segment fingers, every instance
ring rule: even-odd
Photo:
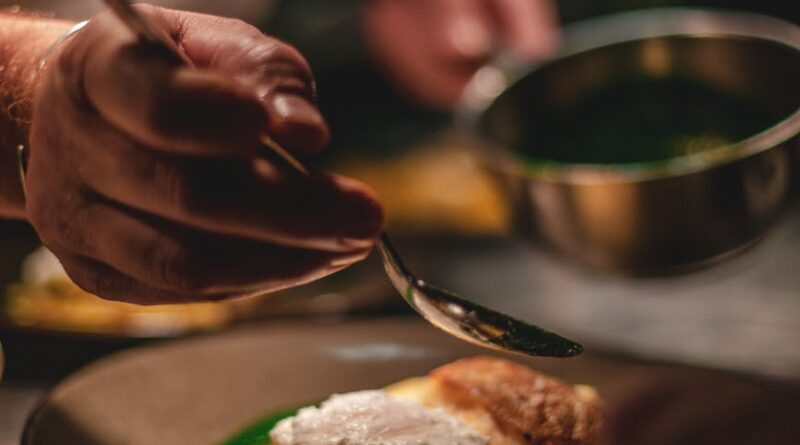
[[[96,200],[86,199],[71,212],[68,224],[60,225],[62,233],[45,232],[46,241],[62,251],[77,252],[81,255],[102,262],[140,282],[156,288],[179,292],[191,292],[198,296],[227,294],[259,289],[275,290],[317,279],[335,272],[363,259],[369,252],[368,248],[339,254],[282,247],[246,239],[221,236],[180,227]]]
[[[366,3],[363,15],[365,29],[368,34],[367,41],[377,60],[385,69],[386,74],[405,92],[421,102],[440,108],[450,108],[458,98],[469,79],[491,51],[491,34],[486,27],[492,23],[487,17],[483,0],[374,0]]]
[[[371,191],[355,181],[335,176],[327,177],[301,178],[283,175],[264,161],[237,160],[191,159],[166,155],[149,150],[99,121],[77,114],[63,119],[62,123],[73,127],[69,131],[75,139],[73,149],[64,154],[67,165],[74,165],[76,180],[97,193],[111,200],[161,218],[211,232],[256,239],[286,246],[340,252],[371,245],[382,225],[382,209]]]
[[[313,78],[307,64],[295,49],[267,37],[242,22],[197,14],[180,13],[149,7],[140,7],[141,12],[158,19],[199,69],[183,67],[180,62],[139,44],[131,33],[108,13],[98,16],[61,57],[68,61],[60,65],[83,73],[78,89],[99,114],[116,126],[149,147],[180,154],[252,156],[258,146],[258,136],[265,133],[297,153],[308,154],[318,151],[328,143],[327,128],[314,103]]]
[[[124,274],[101,262],[82,257],[81,256],[51,248],[63,266],[68,276],[80,287],[90,293],[106,299],[144,305],[163,304],[171,304],[206,301],[215,301],[242,295],[235,294],[207,295],[202,295],[192,292],[181,292],[158,289],[144,284]]]
[[[489,0],[497,18],[497,27],[506,46],[517,56],[527,59],[538,59],[551,56],[557,48],[559,34],[557,14],[554,2],[550,0]]]
[[[255,147],[248,139],[223,141],[226,134],[246,135],[247,131],[234,131],[239,119],[236,111],[227,112],[219,103],[231,99],[231,89],[214,89],[215,82],[254,75],[256,80],[241,80],[262,86],[251,90],[271,96],[266,107],[258,105],[260,110],[275,108],[268,125],[283,129],[282,136],[302,140],[291,132],[308,133],[305,147],[318,146],[324,138],[302,130],[303,125],[317,125],[316,117],[303,117],[303,107],[313,95],[310,70],[295,51],[281,44],[247,45],[250,40],[264,40],[262,35],[241,22],[188,14],[194,24],[175,23],[188,54],[203,66],[220,66],[218,74],[177,69],[171,71],[169,93],[148,91],[151,85],[137,77],[132,66],[121,70],[120,76],[131,75],[128,85],[139,82],[144,93],[130,93],[137,87],[123,88],[105,78],[98,78],[96,83],[109,89],[106,94],[100,85],[87,92],[92,102],[112,116],[117,109],[119,122],[83,109],[46,118],[63,121],[60,138],[73,139],[70,149],[60,153],[81,175],[81,181],[103,196],[147,213],[203,230],[257,239],[286,246],[335,251],[347,251],[359,246],[370,245],[380,228],[382,212],[373,195],[364,187],[341,178],[317,178],[307,181],[289,180],[264,162],[240,157],[213,160],[184,156],[190,151],[216,153],[238,149],[240,154]],[[154,119],[149,111],[139,113],[123,109],[128,101],[135,101],[152,93],[155,103],[173,97],[164,108],[187,107],[186,131],[198,131],[183,139],[171,130],[185,126],[168,119]],[[208,30],[222,23],[239,38],[232,40],[230,32],[214,34],[202,44],[193,41],[192,33],[202,22]],[[154,58],[134,45],[115,49],[108,50],[122,60],[120,67],[137,57]],[[209,116],[232,123],[229,127],[200,122]],[[72,96],[55,95],[50,105],[63,98],[63,108],[69,109]],[[157,60],[152,65],[159,74],[170,61]],[[47,145],[64,146],[64,141],[48,141]],[[196,105],[205,98],[214,104],[208,106]],[[138,56],[119,55],[128,48]],[[109,77],[99,69],[87,71]],[[67,56],[68,64],[80,58]],[[100,50],[96,60],[105,60]],[[232,109],[242,104],[234,99]],[[256,138],[259,132],[252,131],[249,136]],[[144,104],[143,109],[160,107]],[[149,144],[162,144],[155,149]]]
[[[32,122],[27,217],[46,244],[64,261],[65,268],[80,286],[103,297],[146,303],[226,298],[298,285],[334,272],[366,257],[382,224],[382,211],[371,191],[357,182],[339,177],[298,178],[254,155],[265,133],[296,152],[310,153],[327,143],[327,129],[314,104],[313,76],[303,58],[292,48],[264,36],[240,22],[140,6],[145,13],[152,14],[198,67],[189,70],[172,58],[143,48],[110,14],[101,15],[63,49],[45,74]]]

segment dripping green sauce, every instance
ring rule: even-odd
[[[722,147],[757,134],[777,122],[776,116],[755,102],[709,84],[681,77],[654,78],[646,77],[635,77],[618,80],[589,90],[567,105],[556,106],[542,106],[542,102],[534,100],[524,104],[523,116],[529,116],[532,123],[517,140],[517,154],[532,166],[540,167],[555,163],[607,164],[654,162]]]

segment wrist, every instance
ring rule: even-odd
[[[40,17],[27,13],[5,10],[0,10],[0,66],[5,67],[0,72],[0,217],[13,218],[24,218],[24,197],[17,169],[17,146],[27,144],[34,100],[38,92],[41,74],[38,69],[40,59],[51,45],[73,25],[69,22]]]

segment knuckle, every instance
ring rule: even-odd
[[[194,215],[201,211],[204,204],[203,196],[196,183],[199,182],[192,179],[192,175],[183,168],[176,162],[153,162],[151,172],[153,183],[158,185],[159,193],[163,194],[162,198],[169,204],[177,215],[187,217]]]
[[[153,275],[155,280],[171,289],[186,292],[204,292],[209,286],[204,269],[201,263],[202,254],[189,242],[174,238],[162,237],[160,241],[155,244],[150,260]]]

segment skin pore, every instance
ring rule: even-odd
[[[24,219],[25,213],[21,183],[17,173],[16,146],[26,143],[31,120],[33,104],[40,78],[37,68],[38,62],[49,46],[70,28],[71,23],[64,21],[45,18],[11,9],[0,10],[0,218]]]

